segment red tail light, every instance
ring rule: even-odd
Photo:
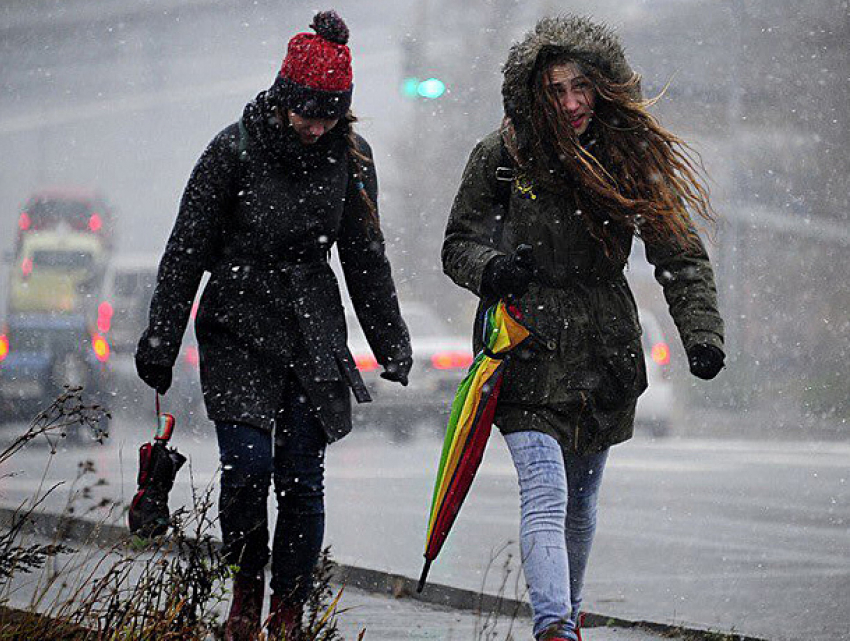
[[[654,362],[660,365],[667,365],[670,361],[670,351],[668,345],[663,342],[659,342],[652,347],[651,356]]]
[[[194,367],[198,367],[199,363],[199,352],[197,347],[193,345],[185,347],[184,355],[184,359],[190,366]]]
[[[100,332],[105,333],[109,331],[111,326],[111,319],[113,315],[113,307],[107,302],[102,302],[98,307],[98,312],[97,327]]]
[[[92,348],[98,361],[105,362],[108,360],[110,353],[110,348],[108,343],[105,338],[99,335],[95,335],[92,339]]]
[[[5,359],[9,352],[9,342],[7,337],[4,333],[4,335],[0,335],[0,363]]]
[[[21,266],[22,272],[24,277],[29,277],[32,272],[33,266],[33,262],[31,258],[27,257],[22,262]]]
[[[448,351],[435,354],[431,357],[432,366],[436,369],[444,370],[449,369],[468,368],[473,361],[473,356],[470,352],[462,351]]]
[[[378,368],[378,363],[375,357],[370,354],[362,354],[358,355],[355,355],[355,364],[359,371],[371,371]]]
[[[31,224],[31,220],[27,212],[22,212],[19,217],[19,229],[22,231],[26,231],[30,229]]]
[[[102,220],[99,214],[96,213],[91,215],[89,219],[88,224],[89,229],[93,232],[97,232],[101,230],[102,226]]]

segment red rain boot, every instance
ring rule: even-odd
[[[260,576],[244,576],[236,573],[233,580],[233,598],[231,607],[225,627],[224,641],[255,641],[260,628],[261,616],[264,597],[264,577]]]
[[[272,594],[267,630],[269,641],[296,641],[300,639],[303,611],[303,606],[289,604],[281,597]]]

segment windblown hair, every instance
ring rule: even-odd
[[[343,118],[345,129],[345,139],[348,146],[352,164],[353,174],[350,178],[356,181],[356,188],[367,213],[365,221],[370,232],[374,234],[380,234],[380,223],[376,205],[367,193],[363,179],[366,164],[373,164],[371,159],[361,151],[354,133],[353,126],[357,121],[357,117],[349,110]]]
[[[637,73],[625,83],[615,83],[595,67],[570,58],[541,56],[533,75],[532,133],[526,150],[518,150],[521,157],[526,155],[532,180],[556,186],[576,188],[579,208],[592,236],[602,244],[609,259],[626,262],[627,235],[638,235],[647,240],[693,246],[698,239],[688,212],[692,211],[714,228],[717,217],[710,203],[708,189],[702,178],[705,174],[699,155],[684,141],[661,126],[646,109],[660,99],[638,100],[640,77]],[[583,135],[596,141],[583,146],[546,79],[553,64],[575,62],[593,85],[596,97],[591,131]]]

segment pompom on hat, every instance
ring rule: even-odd
[[[350,106],[353,91],[351,56],[348,46],[349,30],[342,18],[334,10],[318,12],[310,26],[316,33],[298,33],[289,40],[287,52],[270,94],[281,107],[292,110],[302,117],[338,119],[345,115]]]

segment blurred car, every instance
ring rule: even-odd
[[[355,424],[384,428],[402,439],[420,428],[444,430],[456,391],[474,357],[468,336],[457,336],[434,310],[420,303],[402,304],[402,314],[410,329],[414,363],[409,386],[405,388],[380,378],[382,368],[372,354],[356,318],[352,313],[348,313],[349,343],[357,365],[373,398],[373,403],[355,404],[353,411]],[[636,427],[647,429],[655,436],[663,436],[669,433],[674,408],[673,391],[670,379],[670,350],[656,317],[648,310],[641,310],[642,338],[645,354],[649,387],[639,400],[636,413]]]
[[[92,331],[84,316],[75,314],[54,315],[44,314],[19,314],[8,318],[0,334],[0,416],[13,419],[28,420],[54,400],[62,391],[64,385],[84,387],[84,397],[87,402],[96,402],[110,409],[108,390],[111,384],[110,347],[104,337]]]
[[[670,349],[656,316],[648,310],[640,308],[639,313],[642,330],[642,339],[647,370],[648,388],[638,400],[635,419],[636,427],[648,429],[653,436],[660,437],[669,434],[675,407],[673,387],[671,380]]]
[[[63,223],[54,228],[25,236],[9,278],[7,313],[0,336],[0,403],[3,417],[27,420],[47,406],[62,392],[65,385],[84,388],[84,399],[109,408],[110,364],[111,349],[107,339],[96,327],[94,306],[99,294],[108,257],[101,241],[91,234],[75,231]]]
[[[95,191],[77,187],[55,187],[38,191],[29,198],[18,216],[18,227],[15,248],[15,256],[19,253],[23,241],[27,236],[63,226],[75,231],[89,233],[99,238],[106,248],[111,249],[113,244],[113,214],[103,197]]]
[[[114,390],[116,410],[136,420],[153,417],[154,392],[140,380],[136,372],[134,357],[138,341],[147,326],[151,299],[155,288],[159,259],[159,254],[132,253],[117,255],[107,270],[98,317],[99,328],[108,336],[114,352],[115,386]],[[162,401],[162,411],[173,414],[181,428],[205,419],[199,376],[199,358],[193,323],[197,307],[193,307],[190,320],[182,342],[181,351],[173,369],[172,387]]]
[[[190,320],[181,345],[181,349],[173,370],[173,378],[172,387],[169,391],[164,409],[174,415],[179,425],[196,428],[209,422],[207,418],[200,381],[199,363],[200,359],[194,328],[194,321],[197,311],[197,302],[192,309]]]
[[[154,254],[130,254],[122,253],[116,255],[107,268],[101,297],[99,319],[101,323],[101,331],[108,332],[112,346],[117,355],[132,354],[135,350],[137,341],[147,326],[150,303],[156,282],[158,266],[158,256]]]
[[[75,313],[88,317],[92,315],[91,308],[92,296],[97,296],[102,284],[108,256],[99,240],[88,234],[71,231],[66,228],[27,236],[22,243],[16,266],[10,274],[9,313],[41,313],[52,314]]]
[[[373,399],[372,403],[354,404],[353,415],[355,424],[382,428],[400,438],[410,437],[418,428],[441,430],[445,428],[455,393],[473,359],[469,337],[456,335],[438,313],[426,305],[416,302],[401,304],[402,313],[410,332],[414,363],[407,388],[380,378],[381,367],[373,355],[353,313],[348,313],[349,347]]]

